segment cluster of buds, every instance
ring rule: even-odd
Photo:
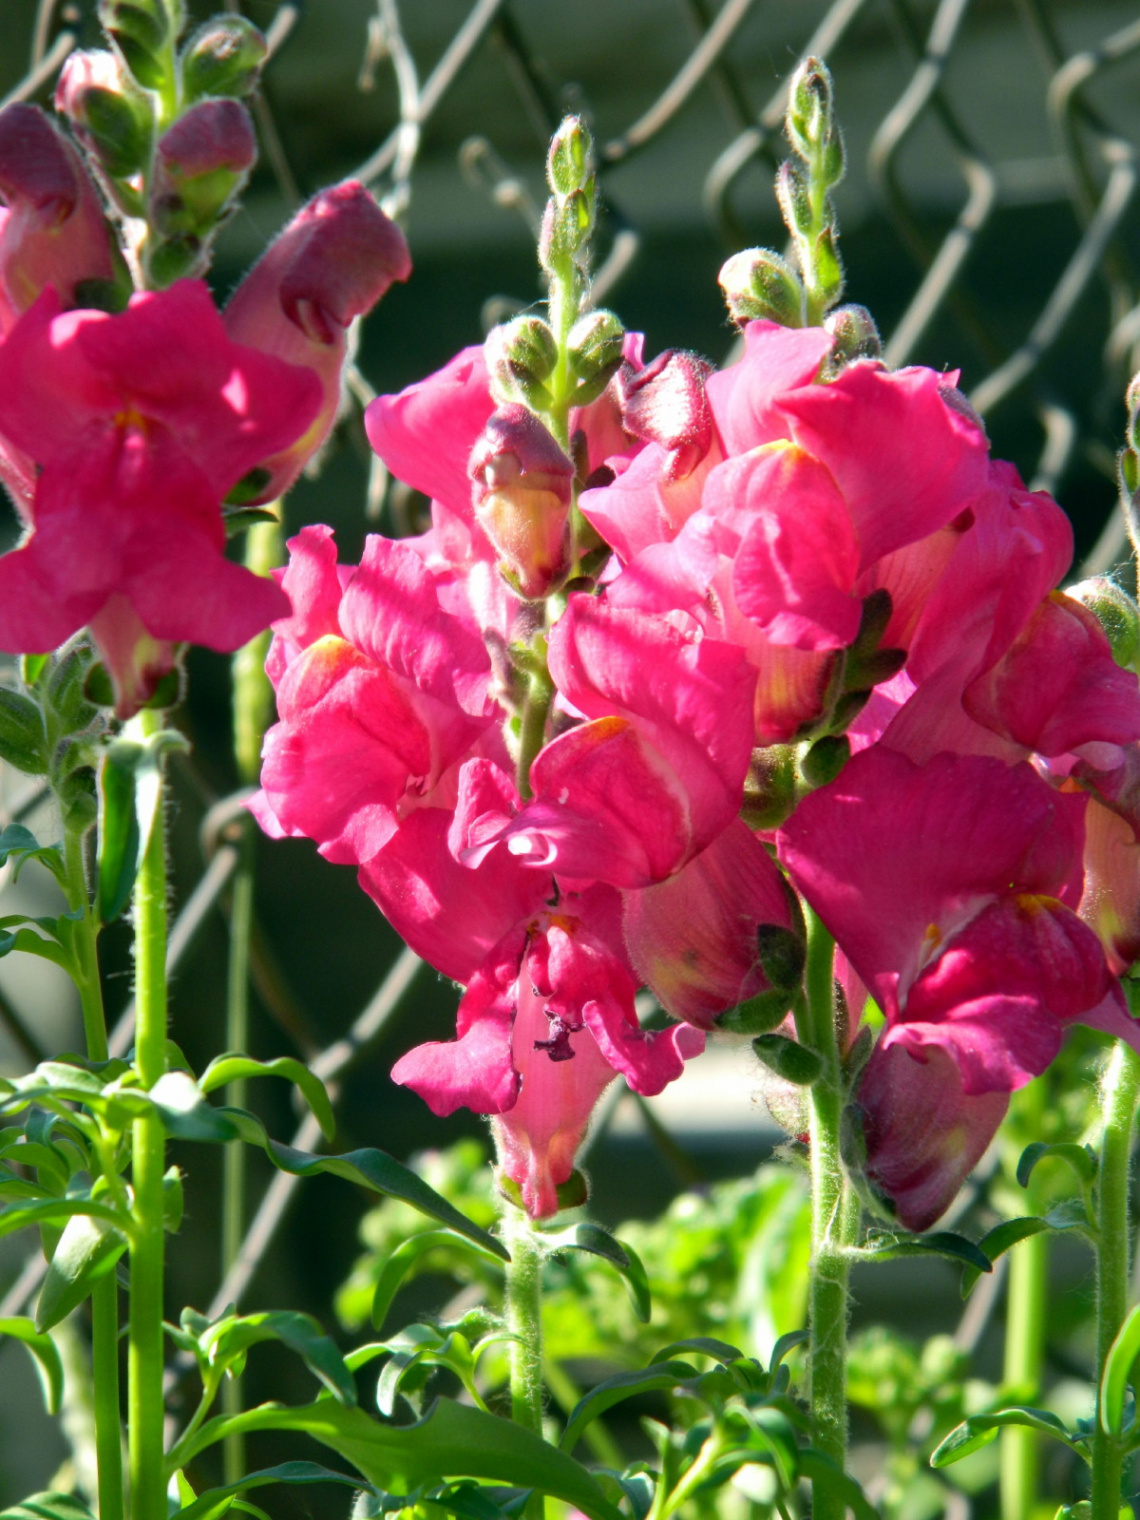
[[[256,139],[250,114],[240,98],[255,89],[266,53],[265,37],[243,17],[217,17],[203,25],[178,49],[183,20],[181,8],[164,0],[101,0],[100,15],[113,49],[74,53],[65,64],[57,90],[56,106],[68,119],[124,217],[142,225],[146,233],[134,235],[147,285],[162,288],[179,278],[201,274],[208,265],[211,240],[232,208],[256,160]]]

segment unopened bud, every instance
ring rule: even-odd
[[[547,202],[539,238],[538,253],[540,263],[548,272],[569,260],[576,260],[588,241],[594,226],[594,196],[586,190],[576,189],[563,200],[552,198]]]
[[[685,351],[666,350],[631,378],[625,390],[622,421],[625,430],[643,441],[657,443],[674,455],[668,474],[670,479],[679,479],[689,474],[708,452],[713,436],[712,414],[706,392],[706,383],[713,366],[696,355]]]
[[[788,327],[801,327],[804,319],[804,295],[799,277],[786,260],[771,250],[756,248],[736,253],[722,266],[718,279],[733,321],[741,325],[751,320],[766,319]]]
[[[166,81],[167,69],[164,60],[164,52],[170,40],[171,26],[164,0],[99,0],[98,13],[99,21],[136,81],[146,89],[160,89]]]
[[[803,235],[809,234],[813,225],[813,216],[808,181],[804,171],[789,159],[781,164],[776,181],[776,192],[783,219],[790,232]]]
[[[194,33],[188,41],[181,57],[183,87],[187,98],[191,100],[206,96],[244,97],[256,88],[267,53],[266,39],[260,30],[241,15],[226,15],[213,18]]]
[[[557,361],[557,344],[550,326],[538,316],[523,315],[493,329],[484,343],[484,355],[489,373],[493,398],[502,403],[520,402],[532,408],[540,408],[549,402],[549,394],[543,383],[552,372]]]
[[[256,162],[256,136],[247,108],[236,100],[223,98],[200,101],[163,134],[157,143],[151,207],[152,221],[160,234],[169,237],[207,237]]]
[[[55,109],[66,115],[74,131],[109,177],[119,179],[130,177],[144,168],[148,158],[153,130],[153,109],[147,96],[136,87],[114,54],[105,50],[73,52],[65,62],[55,94]]]
[[[612,376],[622,364],[624,332],[620,319],[610,311],[602,309],[587,313],[574,324],[568,336],[570,367],[579,381],[573,397],[576,406],[587,405],[601,395]]]
[[[548,155],[547,176],[551,190],[557,197],[566,197],[585,186],[592,173],[592,140],[588,129],[579,117],[566,117],[552,139]]]
[[[369,311],[395,281],[406,281],[412,270],[406,241],[398,226],[382,212],[371,194],[357,181],[347,181],[318,193],[292,220],[243,281],[225,309],[223,319],[230,338],[314,371],[325,393],[320,412],[306,434],[289,449],[260,463],[260,482],[242,498],[248,503],[269,501],[285,491],[331,430],[340,401],[342,373],[349,323]]]
[[[7,212],[0,220],[0,335],[51,285],[65,308],[91,304],[90,293],[103,293],[102,305],[125,305],[130,289],[129,275],[112,232],[103,215],[101,202],[76,150],[39,107],[17,102],[0,112],[0,195]]]
[[[833,92],[830,74],[822,60],[809,56],[796,72],[789,87],[789,103],[785,121],[786,132],[794,151],[804,160],[812,165],[813,174],[828,188],[837,184],[844,174],[844,154],[841,134],[834,120]]]
[[[1064,594],[1081,604],[1094,614],[1108,638],[1116,664],[1126,669],[1135,669],[1140,658],[1140,608],[1124,589],[1105,576],[1096,576],[1066,588]]]
[[[849,304],[832,311],[825,319],[823,328],[833,336],[833,349],[827,365],[836,371],[859,359],[877,359],[881,357],[881,341],[874,319],[864,306]]]
[[[525,599],[536,599],[545,596],[565,569],[565,530],[570,506],[573,465],[543,423],[523,405],[509,404],[494,412],[471,454],[467,472],[474,483],[473,500],[476,518],[503,560],[501,568],[505,578]]]

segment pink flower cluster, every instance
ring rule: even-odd
[[[455,1042],[419,1045],[393,1071],[442,1115],[462,1105],[493,1115],[503,1166],[535,1216],[553,1212],[596,1099],[616,1073],[647,1095],[675,1079],[722,1013],[772,993],[757,946],[800,923],[784,872],[836,937],[853,1030],[869,993],[886,1024],[853,1094],[867,1180],[904,1224],[921,1229],[939,1216],[992,1136],[1012,1091],[1048,1065],[1074,1019],[1136,1039],[1115,978],[1139,944],[1140,690],[1089,610],[1053,589],[1071,561],[1071,532],[1060,507],[990,459],[982,426],[946,374],[834,360],[830,333],[750,323],[741,361],[719,373],[681,353],[643,365],[636,340],[601,398],[571,417],[573,462],[525,407],[495,407],[481,350],[466,350],[437,375],[369,408],[369,438],[392,472],[432,500],[432,528],[400,543],[372,536],[359,567],[339,566],[329,529],[304,529],[281,581],[293,614],[278,622],[269,664],[281,719],[268,736],[257,815],[270,834],[310,836],[328,859],[350,864],[395,927],[434,967],[464,985]],[[541,671],[543,597],[567,570],[574,472],[596,569],[548,628]],[[535,687],[553,683],[548,726],[520,796],[515,767]],[[634,1005],[643,985],[680,1024],[643,1030]],[[812,772],[813,754],[842,758],[845,731],[854,755],[831,781]]]
[[[279,588],[227,560],[222,502],[238,486],[242,502],[271,500],[290,484],[331,426],[338,402],[347,325],[411,270],[403,237],[361,186],[349,183],[322,193],[296,217],[219,314],[204,283],[185,279],[160,292],[133,293],[119,246],[77,150],[38,108],[14,104],[0,115],[0,471],[26,529],[21,545],[0,559],[0,648],[12,652],[46,652],[87,626],[106,661],[122,717],[136,711],[174,664],[174,645],[192,641],[223,652],[237,649],[289,608]]]

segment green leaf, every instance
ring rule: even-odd
[[[945,1467],[975,1452],[995,1439],[1000,1429],[1012,1425],[1025,1427],[1043,1432],[1063,1442],[1072,1450],[1079,1452],[1079,1448],[1062,1422],[1050,1412],[1025,1406],[1012,1406],[1006,1409],[971,1416],[951,1432],[936,1449],[930,1459],[930,1465],[935,1468]]]
[[[341,1404],[354,1405],[357,1398],[355,1384],[339,1350],[313,1317],[296,1311],[267,1311],[246,1316],[226,1318],[210,1326],[198,1340],[210,1364],[216,1367],[227,1367],[236,1362],[243,1362],[249,1348],[260,1342],[278,1340],[298,1355]]]
[[[128,1244],[125,1234],[104,1222],[82,1215],[75,1215],[68,1221],[52,1256],[37,1304],[36,1328],[42,1332],[51,1329],[87,1298],[95,1284],[113,1269]]]
[[[952,1232],[935,1232],[930,1234],[903,1236],[887,1239],[867,1245],[852,1252],[853,1257],[861,1261],[882,1261],[911,1256],[938,1255],[973,1266],[978,1272],[992,1272],[992,1262],[975,1243]]]
[[[697,1378],[697,1370],[687,1363],[677,1360],[661,1360],[644,1369],[615,1375],[599,1383],[585,1395],[572,1410],[565,1430],[559,1442],[560,1449],[568,1453],[572,1451],[585,1430],[592,1422],[618,1403],[644,1392],[659,1391],[668,1392]]]
[[[813,1487],[834,1495],[856,1516],[856,1520],[879,1520],[878,1512],[866,1497],[860,1484],[824,1453],[811,1446],[798,1451],[797,1460],[800,1476],[811,1479]]]
[[[760,1061],[781,1078],[798,1086],[809,1086],[816,1080],[822,1068],[821,1059],[815,1052],[787,1037],[776,1033],[765,1033],[753,1040],[753,1049]]]
[[[373,1296],[371,1314],[373,1326],[378,1330],[382,1329],[393,1299],[407,1275],[415,1268],[422,1256],[437,1248],[465,1249],[496,1265],[501,1265],[501,1258],[474,1242],[466,1239],[449,1230],[427,1230],[419,1233],[402,1242],[387,1259],[377,1280]]]
[[[0,1318],[0,1333],[21,1341],[33,1357],[40,1380],[48,1413],[54,1415],[58,1413],[62,1402],[64,1379],[62,1363],[58,1352],[49,1335],[38,1330],[31,1320],[25,1317]]]
[[[741,1359],[744,1354],[740,1349],[718,1339],[700,1336],[687,1338],[671,1343],[655,1354],[650,1365],[672,1358],[676,1352],[682,1351],[697,1352],[713,1358],[726,1365]]]
[[[990,1230],[978,1243],[978,1247],[992,1263],[1019,1242],[1051,1229],[1048,1219],[1034,1216],[1026,1216],[1002,1222]],[[981,1274],[975,1265],[966,1265],[963,1270],[960,1287],[962,1299],[966,1299]]]
[[[542,1237],[545,1249],[551,1253],[567,1250],[579,1250],[599,1257],[610,1263],[623,1277],[637,1318],[643,1323],[648,1323],[651,1316],[651,1297],[646,1273],[642,1262],[633,1248],[621,1242],[599,1225],[583,1222],[557,1235],[546,1235]]]
[[[278,1076],[296,1085],[300,1090],[326,1138],[332,1140],[336,1131],[336,1122],[325,1084],[299,1060],[283,1057],[265,1063],[240,1054],[225,1054],[214,1059],[203,1073],[198,1084],[201,1093],[207,1094],[237,1079],[260,1076]]]
[[[784,1360],[794,1349],[808,1341],[808,1330],[798,1330],[786,1333],[778,1338],[773,1348],[768,1369],[770,1373],[774,1373],[780,1367]]]
[[[76,1495],[46,1491],[31,1495],[0,1513],[0,1520],[96,1520],[90,1508]]]
[[[1095,1151],[1089,1146],[1071,1142],[1048,1143],[1034,1142],[1025,1148],[1019,1159],[1016,1171],[1016,1177],[1020,1187],[1027,1187],[1033,1170],[1039,1161],[1047,1157],[1054,1157],[1069,1163],[1083,1186],[1090,1184],[1095,1180],[1098,1168],[1098,1159]]]
[[[30,830],[18,823],[12,823],[0,830],[0,868],[12,859],[13,868],[12,881],[16,882],[24,865],[31,859],[38,859],[61,883],[65,874],[61,851],[58,845],[41,846]]]
[[[1107,1433],[1118,1436],[1122,1433],[1124,1420],[1125,1392],[1134,1363],[1140,1351],[1140,1305],[1136,1305],[1127,1317],[1114,1340],[1106,1358],[1101,1386],[1100,1409],[1100,1424]]]
[[[275,1483],[302,1484],[321,1482],[334,1482],[356,1488],[360,1486],[358,1478],[331,1470],[318,1464],[306,1461],[290,1461],[272,1468],[256,1471],[227,1486],[208,1490],[193,1502],[176,1512],[179,1520],[216,1520],[230,1508],[234,1499],[250,1489]]]
[[[620,1513],[606,1498],[594,1477],[580,1464],[533,1433],[505,1419],[447,1400],[436,1400],[423,1418],[411,1425],[394,1426],[374,1420],[358,1408],[348,1408],[328,1399],[294,1409],[270,1405],[230,1417],[215,1417],[197,1433],[185,1460],[230,1432],[274,1429],[304,1431],[352,1463],[368,1481],[391,1491],[397,1482],[407,1490],[425,1482],[435,1485],[450,1477],[471,1477],[539,1491],[575,1506],[592,1520],[621,1520]]]
[[[26,774],[45,775],[49,767],[48,751],[43,716],[38,704],[26,694],[7,687],[0,687],[0,759]]]
[[[0,1238],[33,1224],[41,1225],[62,1223],[76,1215],[89,1215],[117,1226],[121,1225],[122,1221],[116,1211],[107,1205],[98,1203],[87,1197],[52,1199],[10,1205],[0,1212]]]

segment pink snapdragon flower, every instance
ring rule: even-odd
[[[1077,1020],[1140,1044],[1096,936],[1073,910],[1081,898],[1084,797],[1056,792],[1026,765],[1008,766],[996,758],[940,754],[923,767],[877,745],[854,758],[836,781],[806,798],[778,834],[780,856],[795,883],[822,919],[885,1014],[887,1026],[860,1081],[855,1100],[872,1116],[864,1129],[867,1177],[893,1198],[904,1224],[923,1228],[947,1205],[1000,1119],[1000,1106],[968,1101],[1013,1091],[1044,1070],[1059,1051],[1065,1026]],[[938,1147],[931,1134],[911,1159],[923,1175],[921,1207],[907,1205],[911,1111],[926,1089],[902,1058],[922,1066],[934,1052],[941,1054],[930,1081],[952,1061],[961,1087],[942,1098],[957,1114]]]
[[[220,499],[247,470],[305,430],[319,405],[319,388],[311,374],[228,339],[205,285],[183,281],[164,292],[137,295],[119,316],[89,310],[61,313],[55,290],[46,290],[0,345],[0,436],[31,459],[39,469],[28,534],[21,545],[0,559],[0,648],[14,652],[48,651],[88,624],[108,661],[121,716],[136,710],[173,662],[173,644],[189,640],[223,652],[237,649],[288,607],[278,587],[227,560]]]
[[[331,529],[309,526],[290,542],[290,565],[278,578],[292,605],[292,614],[276,623],[267,668],[276,690],[279,720],[266,734],[261,791],[252,806],[263,827],[274,837],[303,836],[317,840],[321,853],[334,862],[362,864],[382,849],[411,809],[431,804],[441,786],[454,798],[455,776],[449,774],[487,728],[495,711],[488,694],[489,656],[472,626],[443,605],[441,590],[412,544],[369,535],[360,567],[339,567]]]
[[[349,325],[376,305],[394,281],[407,281],[412,267],[406,241],[398,226],[383,213],[370,193],[354,180],[321,191],[292,220],[237,288],[222,317],[230,338],[310,370],[321,383],[321,404],[309,427],[285,449],[259,461],[242,499],[267,502],[286,491],[331,430],[340,403],[341,383]]]

